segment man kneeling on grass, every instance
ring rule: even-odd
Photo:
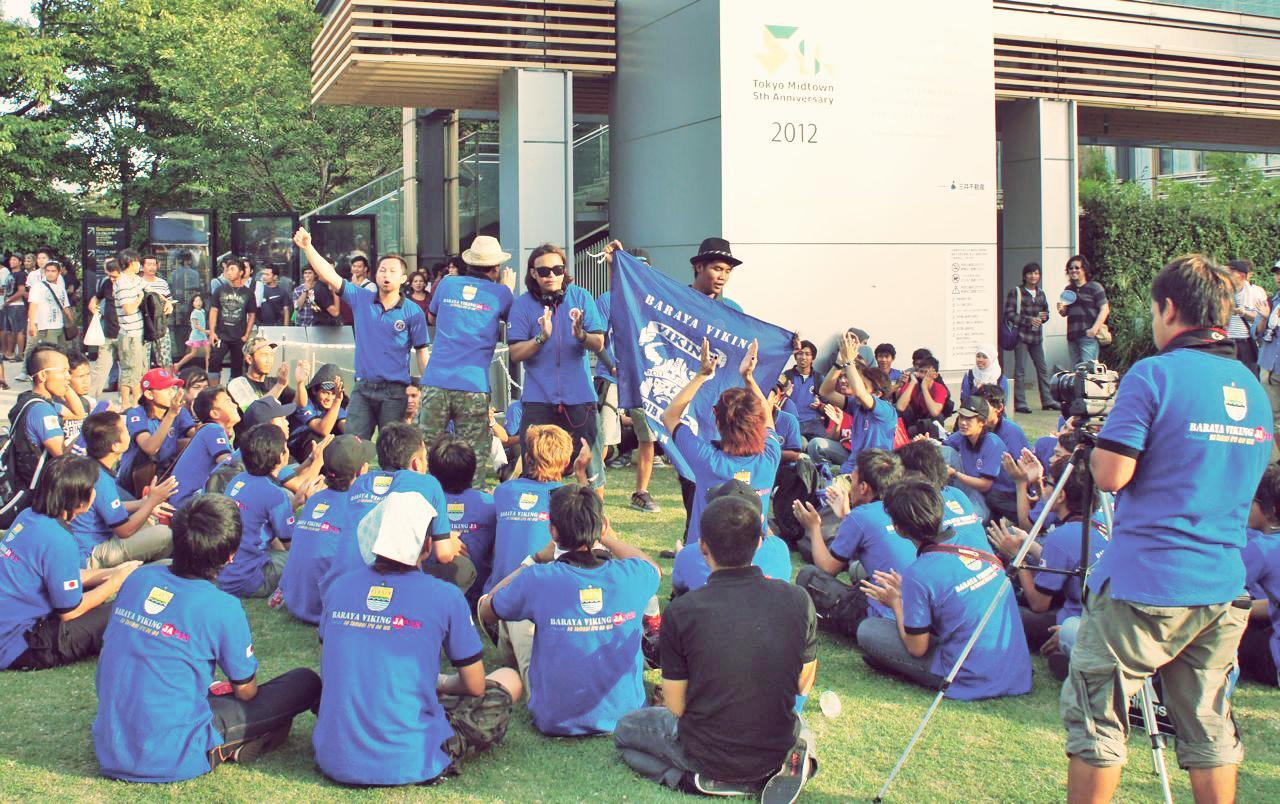
[[[479,618],[491,626],[500,620],[533,622],[535,628],[528,674],[531,691],[529,705],[535,727],[544,734],[566,736],[612,732],[619,718],[645,705],[641,645],[643,612],[656,593],[662,573],[648,555],[620,540],[604,518],[602,501],[588,485],[568,485],[551,491],[549,512],[552,540],[479,600]],[[592,551],[598,540],[613,558],[602,558]]]
[[[715,795],[751,793],[763,789],[762,802],[793,802],[811,772],[812,736],[794,710],[797,695],[807,695],[816,677],[816,613],[805,591],[785,581],[767,579],[751,562],[761,542],[760,506],[731,494],[708,502],[699,521],[700,544],[712,573],[706,585],[674,599],[664,612],[660,638],[664,706],[644,708],[622,717],[613,737],[625,763],[644,776],[672,788]]]
[[[95,751],[104,776],[136,782],[173,782],[201,776],[223,762],[250,763],[262,753],[286,741],[294,716],[317,705],[321,683],[314,670],[297,668],[259,686],[255,679],[258,667],[247,617],[238,599],[214,586],[219,571],[231,561],[241,537],[240,513],[235,502],[219,494],[201,495],[174,516],[172,566],[152,565],[136,570],[120,589],[106,633],[95,680],[99,707],[92,731]],[[215,663],[230,681],[212,684]]]
[[[861,585],[866,594],[891,610],[894,618],[866,618],[858,628],[857,641],[868,664],[877,669],[906,676],[911,681],[937,690],[996,595],[1004,596],[946,694],[949,698],[967,700],[1025,694],[1031,690],[1031,663],[1017,604],[999,559],[990,553],[954,543],[954,530],[943,526],[943,502],[940,493],[929,481],[908,479],[888,489],[883,504],[897,534],[915,544],[919,557],[899,573],[878,571]]]
[[[456,762],[496,745],[504,737],[513,703],[523,693],[519,673],[505,667],[485,676],[482,646],[463,593],[457,586],[424,573],[420,567],[434,547],[425,532],[437,514],[423,496],[414,492],[390,492],[360,523],[356,534],[361,554],[372,563],[336,578],[324,593],[324,612],[320,625],[325,686],[313,739],[317,765],[328,778],[349,785],[399,785],[432,782],[457,773]],[[439,675],[441,650],[457,670],[457,675]]]

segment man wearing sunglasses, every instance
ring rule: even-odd
[[[607,325],[590,293],[574,284],[566,272],[566,254],[559,246],[544,244],[530,252],[525,283],[528,292],[516,299],[511,308],[509,334],[511,361],[525,363],[523,413],[520,429],[521,442],[529,425],[553,424],[570,433],[575,449],[583,442],[594,444],[597,431],[596,394],[591,380],[588,353],[603,350]]]

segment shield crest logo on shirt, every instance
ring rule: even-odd
[[[245,481],[237,481],[228,492],[229,496],[237,496],[240,491],[242,490],[245,485]]]
[[[957,501],[951,500],[946,500],[946,506],[948,510],[957,515],[963,515],[964,511],[963,507]]]
[[[375,478],[372,485],[374,494],[385,495],[389,490],[394,478],[389,475],[383,475]]]
[[[473,301],[477,294],[477,288],[474,286],[468,285],[463,287],[462,294],[463,299],[467,301]]]
[[[456,522],[461,520],[465,513],[465,503],[447,503],[447,513],[448,517],[451,522]]]
[[[603,593],[601,588],[589,587],[579,590],[580,607],[587,615],[594,615],[599,613],[603,607]]]
[[[734,474],[734,479],[744,483],[750,484],[751,480],[751,475],[750,471],[742,471]]]
[[[173,593],[159,587],[152,587],[143,605],[144,610],[147,614],[154,615],[158,614],[164,610],[171,601],[173,597]]]
[[[405,321],[402,319],[395,321],[393,326],[396,332],[400,332],[404,331],[406,327]]]
[[[1234,421],[1241,421],[1246,417],[1248,410],[1246,393],[1244,389],[1234,386],[1223,386],[1224,408],[1229,418]]]
[[[519,499],[518,504],[521,510],[530,510],[538,503],[538,494],[526,492],[522,494]]]
[[[319,503],[313,511],[313,515],[317,518],[322,518],[329,509],[329,504],[325,503]]]
[[[366,600],[366,605],[368,609],[374,612],[380,612],[386,610],[389,606],[394,592],[393,588],[375,585],[370,587]]]

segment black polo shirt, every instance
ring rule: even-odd
[[[816,658],[816,614],[810,598],[802,589],[788,582],[766,579],[757,566],[722,569],[712,573],[706,585],[674,600],[664,612],[660,640],[663,679],[688,681],[686,708],[678,727],[678,738],[689,759],[699,771],[721,781],[755,781],[777,772],[794,742],[796,729],[795,703],[802,666]]]

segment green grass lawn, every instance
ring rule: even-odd
[[[91,661],[73,667],[36,673],[0,673],[0,799],[7,801],[75,797],[81,800],[185,798],[218,801],[305,800],[372,798],[518,802],[599,800],[662,801],[682,798],[637,777],[620,762],[609,738],[553,739],[536,734],[525,709],[517,707],[505,743],[490,754],[467,762],[461,777],[434,788],[352,791],[327,783],[313,767],[310,737],[315,718],[308,713],[298,718],[288,745],[251,766],[225,765],[210,775],[182,784],[154,786],[132,785],[99,779],[89,732],[96,705]],[[1057,705],[1058,685],[1037,657],[1033,694],[1013,699],[971,703],[945,701],[889,796],[892,801],[1053,801],[1065,798],[1065,761]],[[933,697],[929,692],[870,672],[852,645],[823,634],[820,644],[818,682],[805,713],[818,739],[822,770],[802,795],[806,801],[871,800]],[[1280,692],[1245,684],[1236,694],[1236,711],[1249,757],[1241,768],[1240,801],[1280,801]],[[655,554],[679,537],[683,514],[673,470],[659,468],[651,489],[665,510],[648,515],[627,508],[632,470],[612,471],[606,511],[624,538]],[[319,668],[319,651],[313,629],[258,601],[246,602],[264,680],[297,665]],[[1160,799],[1145,737],[1135,735],[1119,800],[1146,803]],[[837,719],[827,719],[817,710],[817,692],[835,690],[844,707]],[[1173,771],[1175,800],[1191,800],[1185,773]]]

